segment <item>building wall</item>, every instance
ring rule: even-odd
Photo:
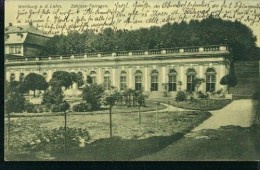
[[[46,79],[48,82],[51,78],[53,72],[60,70],[71,72],[83,72],[83,79],[86,80],[87,75],[89,75],[91,71],[95,71],[97,83],[100,84],[104,82],[104,74],[106,70],[110,72],[111,85],[120,88],[120,74],[122,70],[126,71],[127,75],[127,87],[134,89],[135,87],[135,72],[139,69],[142,73],[142,79],[144,91],[148,93],[152,97],[156,97],[163,96],[164,91],[163,83],[168,83],[168,74],[170,69],[175,69],[177,73],[177,82],[180,81],[182,82],[181,90],[186,90],[187,76],[187,70],[191,68],[195,70],[197,77],[206,79],[206,70],[209,68],[213,68],[216,73],[216,90],[223,88],[219,83],[221,78],[229,72],[226,65],[225,57],[202,57],[192,58],[188,57],[179,59],[175,57],[168,57],[162,60],[163,59],[158,60],[153,58],[138,58],[138,60],[126,59],[119,60],[115,61],[115,59],[110,57],[111,58],[97,59],[86,59],[82,60],[64,59],[55,61],[49,60],[40,62],[38,61],[34,61],[26,62],[18,64],[10,64],[7,68],[6,73],[6,77],[7,81],[10,81],[10,74],[14,73],[16,77],[16,80],[19,80],[20,73],[29,74],[30,72],[34,72],[43,75],[43,73],[47,73],[47,77]],[[151,82],[151,72],[156,69],[159,73],[158,82],[158,91],[150,92]],[[204,82],[199,89],[204,92],[206,91],[206,85]],[[172,92],[168,94],[172,96],[176,95],[176,92]]]

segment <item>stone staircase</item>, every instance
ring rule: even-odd
[[[235,72],[238,82],[236,86],[230,88],[230,93],[233,94],[233,98],[237,99],[238,98],[251,98],[252,95],[258,90],[260,90],[260,80],[259,65],[259,61],[243,61],[239,62],[235,62],[234,69],[235,67]]]

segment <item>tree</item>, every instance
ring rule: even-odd
[[[48,88],[48,84],[43,76],[35,73],[31,73],[29,74],[25,77],[23,82],[21,83],[20,88],[21,92],[24,93],[28,92],[30,90],[34,91],[34,98],[35,96],[35,90],[46,90]]]
[[[252,60],[252,57],[257,57],[257,55],[253,55],[256,51],[256,36],[254,36],[251,29],[247,26],[238,21],[223,20],[210,15],[209,17],[200,21],[198,20],[191,20],[189,23],[184,21],[177,23],[167,23],[161,27],[154,26],[149,28],[142,28],[130,31],[126,30],[118,30],[116,31],[111,28],[106,28],[100,33],[95,35],[93,31],[87,30],[81,34],[77,32],[70,31],[67,36],[63,35],[55,36],[46,43],[46,48],[50,54],[68,54],[72,50],[77,53],[81,53],[85,49],[87,50],[83,52],[109,52],[116,51],[116,49],[123,51],[141,50],[154,49],[179,47],[188,46],[198,46],[226,44],[233,49],[234,60]]]
[[[60,87],[58,86],[51,86],[51,88],[47,90],[46,91],[43,95],[43,97],[42,104],[46,105],[46,107],[50,109],[52,111],[56,111],[56,112],[60,111],[60,107],[59,105],[63,102],[64,96],[62,93],[62,91]]]
[[[236,86],[237,84],[237,79],[235,75],[234,68],[234,62],[231,62],[230,67],[229,74],[228,74],[221,78],[220,83],[222,85],[227,85],[227,93],[229,93],[229,88],[232,87]]]
[[[92,77],[88,75],[87,78],[86,82],[88,83],[86,84],[92,84],[93,82],[92,78],[90,78]]]
[[[202,78],[195,77],[194,82],[193,82],[196,88],[196,92],[198,92],[198,88],[199,88],[201,84],[205,82],[205,80],[206,79]]]
[[[93,110],[97,110],[100,109],[101,104],[101,100],[104,90],[102,85],[92,84],[89,85],[84,88],[83,87],[82,99],[86,101],[86,103],[92,104],[91,105]]]
[[[49,83],[51,84],[49,85],[59,85],[61,87],[65,87],[65,89],[69,88],[73,83],[72,77],[70,73],[65,71],[57,71],[53,73],[52,76],[52,77]]]
[[[141,106],[145,106],[145,101],[147,97],[148,99],[148,96],[143,94],[143,93],[144,92],[140,91],[135,92],[138,93],[136,95],[137,97],[136,98],[138,106],[138,122],[140,125],[141,121],[141,112],[140,109],[141,111]]]
[[[117,90],[117,89],[114,88],[112,89],[108,92],[105,92],[104,96],[103,94],[103,103],[104,105],[108,105],[109,107],[109,114],[110,130],[110,137],[112,137],[112,107],[115,105],[119,98],[120,94]]]

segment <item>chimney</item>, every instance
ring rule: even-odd
[[[9,26],[12,26],[12,23],[9,23]]]

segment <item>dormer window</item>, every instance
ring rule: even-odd
[[[5,36],[5,40],[9,39],[10,36],[8,34],[6,35]]]
[[[23,38],[23,34],[21,33],[17,33],[17,36],[21,36],[19,37]]]

